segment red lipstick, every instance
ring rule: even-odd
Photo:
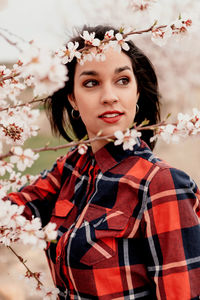
[[[118,122],[121,118],[123,114],[122,112],[118,111],[114,110],[116,111],[107,111],[100,115],[99,118],[103,121],[107,123],[114,123]]]

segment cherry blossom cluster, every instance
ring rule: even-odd
[[[32,220],[28,220],[22,215],[24,210],[24,206],[20,206],[13,204],[8,200],[4,201],[0,200],[0,208],[1,206],[0,215],[0,243],[8,247],[17,256],[19,260],[23,263],[27,270],[25,277],[26,281],[28,282],[29,288],[34,295],[40,296],[44,299],[48,300],[55,299],[59,291],[57,288],[46,288],[41,281],[41,272],[32,272],[27,266],[25,261],[15,252],[11,246],[14,243],[18,242],[35,247],[42,249],[46,249],[46,242],[56,240],[57,234],[56,228],[56,224],[51,222],[46,225],[44,229],[41,228],[41,222],[39,218],[33,218]]]
[[[81,37],[84,41],[85,47],[78,50],[79,44],[77,41],[68,43],[67,46],[64,46],[56,51],[57,56],[62,59],[63,64],[66,64],[76,58],[78,62],[82,65],[86,61],[90,61],[94,58],[98,61],[104,61],[106,58],[105,54],[107,50],[111,47],[119,52],[122,50],[129,51],[129,46],[127,42],[130,35],[139,34],[146,32],[151,32],[151,38],[153,42],[161,46],[163,46],[169,38],[175,35],[187,33],[192,24],[192,20],[188,18],[182,18],[180,15],[179,18],[168,25],[157,26],[156,22],[150,28],[145,31],[136,31],[129,28],[121,28],[118,33],[114,34],[114,30],[110,30],[105,33],[103,41],[95,37],[95,32],[91,33],[84,31]],[[96,51],[92,51],[95,47]]]
[[[39,109],[33,109],[29,106],[21,106],[23,107],[11,108],[4,110],[2,109],[0,116],[0,154],[3,150],[3,144],[19,145],[23,145],[25,141],[29,138],[38,134],[39,127],[36,124],[37,120],[39,116]],[[1,106],[1,99],[0,104]]]
[[[63,64],[65,64],[72,61],[74,57],[78,59],[76,60],[82,65],[86,61],[90,61],[94,58],[98,61],[104,61],[106,58],[105,53],[109,47],[113,47],[115,49],[120,52],[122,48],[123,49],[127,51],[129,50],[129,46],[126,42],[128,38],[124,38],[122,34],[122,32],[118,32],[118,33],[114,35],[114,30],[110,30],[105,33],[103,41],[99,41],[101,40],[97,38],[95,38],[95,32],[91,33],[87,32],[89,31],[84,31],[82,36],[81,34],[81,36],[83,39],[85,44],[85,48],[78,50],[76,49],[80,46],[78,42],[72,43],[74,42],[68,42],[67,47],[65,46],[57,50],[56,55],[62,59]],[[95,47],[96,48],[96,52],[90,50]],[[122,31],[125,33],[125,29]]]
[[[66,67],[62,63],[58,56],[52,54],[50,50],[44,48],[40,48],[32,42],[30,42],[28,48],[25,49],[17,63],[13,65],[12,69],[9,69],[4,66],[0,66],[0,100],[5,102],[8,97],[11,101],[19,103],[20,102],[16,98],[24,89],[28,87],[32,87],[34,96],[40,97],[46,95],[51,95],[57,90],[63,87],[65,82],[68,78],[67,77],[67,71]]]
[[[178,120],[176,123],[172,124],[168,124],[159,126],[157,129],[155,136],[151,138],[151,141],[155,140],[157,137],[161,137],[164,141],[168,143],[173,142],[178,143],[181,138],[185,138],[188,136],[192,136],[200,134],[200,112],[198,109],[194,108],[193,107],[193,111],[192,115],[180,113],[178,115]]]
[[[0,160],[0,169],[2,165],[3,166],[2,168],[3,172],[2,173],[6,171],[9,172],[9,178],[7,179],[1,179],[0,182],[0,199],[1,199],[6,196],[6,194],[10,191],[16,192],[18,189],[27,184],[29,184],[33,182],[37,177],[38,176],[28,175],[30,174],[23,175],[19,172],[14,171],[13,169],[13,165],[9,163],[2,160],[1,162]]]
[[[39,218],[33,218],[32,220],[28,220],[22,215],[24,210],[24,206],[19,206],[15,204],[12,204],[10,200],[5,200],[7,201],[0,200],[0,208],[1,206],[0,214],[0,233],[1,231],[0,239],[0,243],[5,244],[3,245],[10,246],[14,242],[19,242],[37,247],[41,249],[46,249],[46,241],[56,240],[57,235],[57,231],[55,230],[56,224],[52,223],[48,223],[42,231],[41,226],[41,222]]]
[[[59,289],[57,288],[48,288],[44,286],[42,282],[44,282],[44,274],[40,272],[32,272],[29,270],[27,270],[23,279],[24,279],[26,283],[29,288],[29,293],[34,296],[40,297],[44,300],[53,300],[57,299],[57,296],[59,292]]]
[[[18,258],[23,264],[26,267],[27,271],[24,277],[28,284],[32,294],[39,296],[47,300],[55,299],[59,292],[58,288],[46,288],[41,281],[42,274],[39,272],[32,272],[27,266],[25,261],[15,252],[11,246],[14,243],[18,242],[35,247],[42,249],[46,249],[46,242],[55,241],[57,236],[56,225],[55,223],[48,223],[42,230],[41,226],[41,222],[39,218],[33,218],[32,220],[28,220],[23,216],[24,206],[19,206],[15,204],[12,204],[10,200],[4,201],[0,200],[0,208],[1,206],[0,215],[0,243],[8,247]]]
[[[152,34],[151,38],[154,43],[160,46],[161,46],[165,45],[167,41],[170,37],[179,35],[180,36],[185,35],[188,31],[192,25],[192,20],[188,18],[183,19],[181,16],[178,19],[167,26],[155,27],[152,30]]]

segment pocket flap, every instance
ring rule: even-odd
[[[60,200],[56,202],[54,210],[52,214],[60,217],[64,217],[67,216],[67,215],[71,210],[74,206],[75,205],[66,199],[62,200]]]
[[[84,218],[87,221],[97,230],[123,230],[126,226],[130,218],[131,217],[124,214],[125,213],[120,210],[116,209],[110,209],[103,208],[99,206],[93,205],[91,205],[88,209],[88,210]]]

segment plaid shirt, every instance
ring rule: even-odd
[[[75,148],[64,157],[60,158],[50,171],[45,171],[34,184],[23,188],[19,193],[13,193],[8,196],[11,200],[20,205],[25,204],[25,213],[28,218],[34,215],[41,218],[42,224],[46,225],[49,221],[57,223],[58,239],[57,244],[49,243],[46,252],[49,264],[55,284],[60,290],[59,299],[157,299],[178,300],[199,299],[200,291],[200,228],[199,223],[200,209],[199,205],[200,195],[196,185],[184,172],[170,167],[165,163],[155,157],[144,142],[138,142],[133,151],[123,151],[121,146],[114,146],[112,142],[108,144],[93,155],[91,149],[82,157]]]

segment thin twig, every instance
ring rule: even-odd
[[[14,108],[26,106],[32,104],[38,103],[39,102],[43,102],[47,99],[49,98],[48,97],[44,98],[35,100],[35,98],[32,100],[28,102],[20,104],[14,105],[12,105],[8,107],[4,108],[0,108],[0,112],[8,110],[12,108]]]
[[[21,256],[17,254],[15,250],[10,246],[7,246],[7,248],[11,250],[11,251],[18,259],[24,266],[31,276],[33,276],[38,283],[39,285],[43,285],[43,284],[38,278],[36,275],[36,273],[32,272],[28,266],[26,264],[24,260]]]
[[[0,36],[8,43],[13,46],[17,48],[19,52],[22,52],[22,49],[19,47],[17,42],[14,42],[12,41],[8,38],[1,32],[0,31]]]
[[[15,74],[4,76],[3,75],[0,79],[0,82],[2,82],[6,80],[14,79],[16,77],[20,75],[20,73],[15,73]]]
[[[8,33],[8,34],[17,38],[23,42],[26,43],[30,43],[28,41],[24,39],[20,36],[19,36],[16,34],[12,32],[5,28],[1,27],[0,26],[0,30],[2,30]]]

